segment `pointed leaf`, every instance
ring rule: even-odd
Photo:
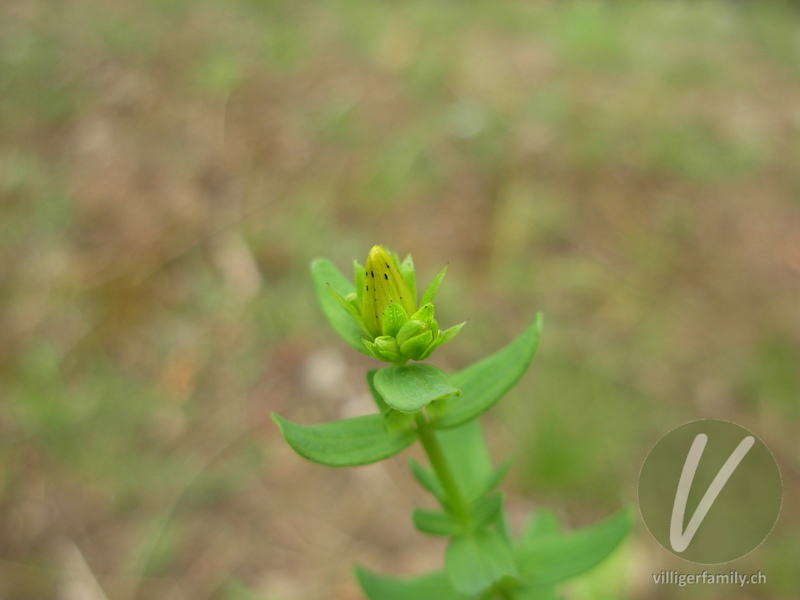
[[[608,556],[626,536],[630,528],[630,511],[626,509],[592,526],[567,534],[552,533],[539,536],[526,536],[524,543],[515,551],[524,583],[531,586],[550,586],[588,571]]]
[[[433,495],[442,506],[446,506],[446,495],[437,478],[431,471],[425,468],[413,459],[409,459],[409,466],[414,477],[420,485]]]
[[[355,575],[359,585],[362,590],[370,600],[465,600],[463,596],[457,593],[452,587],[445,573],[440,571],[408,579],[396,579],[377,574],[357,565],[355,569]]]
[[[528,328],[504,348],[487,357],[452,375],[453,384],[464,392],[461,397],[448,399],[446,412],[435,423],[436,428],[447,428],[456,426],[475,418],[490,408],[517,382],[527,369],[533,358],[538,345],[541,331],[542,315],[538,314]]]
[[[344,307],[340,305],[330,292],[328,286],[342,298],[354,292],[353,284],[329,261],[325,259],[316,259],[311,266],[311,272],[315,293],[319,304],[324,314],[333,328],[340,337],[353,348],[364,354],[370,355],[362,342],[362,329]]]
[[[439,287],[447,270],[447,266],[445,266],[433,279],[426,289],[420,301],[420,305],[422,305],[433,302]]]
[[[446,571],[454,589],[465,596],[477,596],[489,588],[498,581],[507,577],[516,577],[517,573],[513,555],[511,549],[499,533],[493,530],[482,530],[466,535],[460,535],[453,538],[447,548],[445,558]]]
[[[489,525],[499,518],[502,506],[504,497],[502,493],[496,493],[479,499],[475,504],[471,511],[473,522],[476,528],[482,528]]]
[[[518,588],[514,593],[514,597],[518,600],[558,600],[562,597],[559,596],[555,587],[551,586],[530,586]]]
[[[482,494],[487,480],[492,474],[492,467],[482,430],[482,426],[477,419],[458,427],[435,432],[448,462],[459,486],[468,502],[472,502]]]
[[[391,366],[380,369],[374,376],[374,386],[387,405],[402,412],[416,412],[432,401],[452,395],[460,395],[460,390],[450,384],[448,377],[443,371],[431,365],[423,364],[414,364],[402,366]]]
[[[417,508],[412,511],[412,520],[415,528],[424,533],[439,536],[451,536],[460,532],[462,528],[451,516],[444,512]]]
[[[523,554],[529,551],[535,551],[535,548],[540,538],[558,534],[559,528],[559,522],[556,513],[551,510],[546,508],[542,508],[533,513],[529,518],[522,530],[518,544],[517,552]]]
[[[375,414],[312,426],[304,426],[293,423],[273,413],[272,417],[278,425],[285,439],[298,454],[316,463],[334,467],[363,465],[376,462],[391,457],[412,444],[416,437],[414,431],[387,431],[381,415]]]
[[[484,480],[482,489],[479,492],[478,496],[484,496],[488,494],[496,487],[497,487],[505,476],[511,464],[511,459],[506,459],[501,465],[492,471]]]

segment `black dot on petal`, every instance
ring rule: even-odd
[[[387,281],[388,279],[388,274],[384,273],[384,277]]]
[[[369,285],[366,285],[366,289],[368,292],[369,289]]]
[[[374,271],[370,271],[371,278],[372,276],[374,279]]]

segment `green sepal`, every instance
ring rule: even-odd
[[[362,343],[368,354],[373,357],[379,360],[383,360],[381,357],[376,345],[371,341],[365,338],[362,338]]]
[[[420,303],[422,305],[433,302],[439,287],[447,270],[447,266],[445,266],[434,278],[428,286],[422,296]]]
[[[293,423],[273,413],[272,417],[279,427],[284,438],[298,454],[316,463],[332,467],[355,466],[373,463],[393,456],[412,444],[416,438],[416,433],[412,430],[388,432],[380,413],[311,426],[305,426]]]
[[[464,392],[459,399],[449,398],[446,412],[433,423],[436,428],[448,428],[457,426],[475,418],[490,408],[521,378],[533,359],[540,339],[542,320],[542,315],[538,313],[531,324],[516,338],[504,348],[452,375],[453,384]]]
[[[365,271],[364,266],[354,259],[353,261],[354,277],[355,287],[359,310],[361,305],[365,282]]]
[[[465,600],[465,598],[454,590],[446,574],[442,570],[411,578],[399,579],[376,574],[356,564],[354,571],[356,579],[360,588],[370,600]]]
[[[466,534],[454,536],[448,545],[445,556],[445,569],[452,585],[456,591],[468,597],[478,596],[501,580],[517,577],[517,570],[511,548],[501,535],[495,530],[484,529]]]
[[[342,299],[348,295],[354,293],[353,285],[328,259],[317,259],[311,263],[311,273],[316,297],[324,315],[338,335],[349,345],[361,353],[370,354],[362,342],[362,328],[354,318],[347,308],[341,305],[331,293],[329,289],[336,293]]]
[[[365,335],[370,335],[362,318],[359,310],[355,303],[357,301],[356,294],[352,292],[345,297],[343,297],[328,284],[328,291],[337,303],[349,313],[351,317],[359,326]]]
[[[391,302],[384,311],[382,318],[382,332],[384,336],[390,336],[395,337],[403,326],[408,322],[409,318],[405,310],[402,305],[396,302]]]
[[[421,306],[414,314],[409,316],[410,319],[424,322],[428,322],[434,318],[435,310],[433,304],[427,303]]]
[[[415,528],[421,532],[437,536],[452,536],[463,532],[463,528],[446,512],[417,508],[412,511],[412,521]]]
[[[631,524],[630,509],[625,509],[594,525],[566,534],[561,534],[553,530],[554,520],[546,513],[528,525],[515,551],[521,574],[521,579],[526,586],[551,586],[586,572],[611,554],[627,535]]]
[[[409,461],[409,467],[414,477],[419,484],[434,496],[439,503],[444,507],[448,506],[446,494],[439,481],[433,473],[421,465],[415,460],[412,457]]]
[[[403,261],[399,263],[398,270],[408,286],[414,300],[416,303],[417,295],[415,268],[411,254],[408,254]]]
[[[465,321],[449,328],[441,332],[437,341],[437,347],[443,345],[451,340],[459,333],[466,323]]]
[[[415,363],[410,365],[384,367],[375,373],[373,382],[377,392],[388,406],[402,412],[416,412],[432,401],[461,393],[459,389],[451,385],[447,376],[443,371],[431,365]]]
[[[451,340],[463,327],[467,323],[464,322],[449,328],[443,332],[438,330],[438,324],[435,319],[431,321],[434,332],[434,338],[419,360],[423,360],[429,357],[435,349]]]

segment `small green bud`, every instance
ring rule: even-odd
[[[429,324],[423,321],[417,320],[409,320],[398,332],[396,337],[398,342],[401,346],[408,340],[430,329]]]
[[[404,308],[399,304],[395,302],[391,302],[386,308],[383,314],[382,325],[382,333],[386,336],[396,336],[399,331],[408,321],[408,317]]]
[[[412,337],[400,344],[400,350],[403,355],[413,360],[421,360],[426,355],[426,351],[433,341],[433,332],[429,329]]]
[[[390,336],[380,336],[373,340],[379,352],[390,362],[396,362],[402,359],[399,345],[396,339]]]

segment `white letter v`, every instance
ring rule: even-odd
[[[709,436],[699,433],[695,438],[687,456],[681,475],[674,502],[670,527],[670,542],[675,552],[682,552],[686,549],[724,486],[744,457],[754,444],[755,440],[754,436],[746,436],[733,452],[717,474],[703,497],[700,501],[685,530],[682,531],[685,512],[689,493],[697,468]]]

